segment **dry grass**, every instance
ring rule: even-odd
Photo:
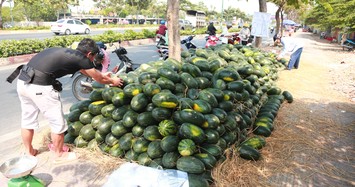
[[[213,170],[212,175],[215,181],[214,186],[223,187],[231,186],[235,187],[240,186],[276,186],[280,185],[280,181],[275,181],[275,177],[285,174],[295,176],[302,181],[311,181],[314,174],[318,174],[339,180],[350,181],[354,175],[332,164],[340,159],[344,162],[350,163],[354,161],[349,155],[354,155],[354,150],[353,148],[344,152],[338,151],[332,146],[342,137],[349,135],[354,134],[354,126],[344,126],[335,122],[331,117],[330,113],[310,114],[310,112],[304,104],[296,102],[292,104],[284,104],[274,122],[275,128],[271,137],[266,138],[267,144],[261,151],[262,158],[258,161],[247,161],[242,159],[235,153],[229,156],[226,161],[220,164]],[[295,114],[298,114],[293,118],[291,116]]]
[[[105,176],[113,171],[118,168],[118,166],[126,162],[128,162],[124,159],[123,159],[111,156],[107,154],[103,154],[103,153],[97,146],[95,149],[81,148],[74,147],[76,146],[72,144],[67,144],[71,151],[75,152],[78,156],[79,154],[79,159],[87,161],[92,163],[96,165],[97,166],[97,170],[96,172],[97,176]],[[49,128],[43,130],[39,133],[37,137],[39,137],[38,139],[34,139],[34,144],[39,145],[40,147],[41,152],[48,151],[50,150],[47,146],[51,141],[50,130]]]

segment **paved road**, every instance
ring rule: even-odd
[[[1,31],[0,34],[0,41],[3,40],[13,40],[32,39],[45,39],[49,38],[58,37],[49,30],[40,30],[38,31]],[[157,28],[155,27],[145,27],[140,28],[136,27],[138,28],[110,28],[96,29],[92,29],[90,34],[89,35],[89,36],[102,34],[106,31],[111,30],[122,33],[127,30],[132,30],[136,32],[138,32],[142,30],[142,29],[146,29],[153,30]]]

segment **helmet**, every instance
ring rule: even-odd
[[[249,27],[249,24],[248,23],[244,23],[243,26],[244,27]]]
[[[96,42],[96,45],[100,48],[101,48],[105,50],[107,49],[107,46],[102,42]]]
[[[213,24],[213,21],[209,21],[209,24]]]
[[[163,19],[161,22],[160,20],[160,24],[165,24],[165,21]]]
[[[232,24],[228,23],[230,24],[227,24],[226,26],[228,29],[232,27]]]

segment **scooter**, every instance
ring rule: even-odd
[[[195,44],[192,41],[195,36],[196,35],[191,35],[185,38],[186,39],[181,40],[181,44],[186,45],[184,46],[188,49],[195,49],[197,48]],[[159,47],[161,48],[158,48],[158,52],[160,56],[160,60],[166,60],[168,58],[169,54],[168,46],[163,46],[165,45]]]
[[[92,84],[94,80],[90,77],[87,76],[83,74],[80,71],[76,73],[71,77],[75,77],[72,84],[72,90],[74,97],[78,100],[85,100],[89,99],[90,94],[93,90]],[[130,59],[126,56],[127,52],[125,48],[120,46],[121,45],[117,46],[112,43],[111,42],[110,46],[115,46],[116,49],[111,52],[114,53],[118,56],[119,60],[120,58],[120,63],[119,63],[115,66],[111,72],[115,75],[118,75],[122,73],[127,73],[134,70],[132,60]],[[102,45],[101,46],[98,41],[97,45],[101,48],[104,49],[107,47],[101,41]],[[122,43],[118,40],[118,44]]]
[[[159,34],[157,34],[156,37],[156,47],[159,49],[165,47],[167,47],[166,41],[165,37]]]
[[[210,35],[205,37],[206,41],[205,48],[208,48],[212,46],[216,46],[218,41],[219,41],[219,38],[214,35]]]
[[[192,49],[190,48],[195,49],[197,48],[196,46],[192,41],[195,36],[196,35],[191,35],[185,38],[186,39],[181,40],[181,44],[186,45],[184,46],[188,49]]]
[[[343,49],[343,50],[348,49],[350,51],[355,49],[355,40],[347,39],[346,40],[342,45]]]

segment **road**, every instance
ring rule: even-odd
[[[45,39],[49,38],[58,37],[53,33],[49,31],[51,30],[41,30],[39,31],[29,31],[24,34],[24,31],[9,31],[1,33],[0,34],[0,41],[3,40],[14,40],[33,39]],[[143,28],[118,28],[98,29],[92,29],[90,35],[89,33],[90,36],[95,35],[103,34],[105,31],[112,30],[114,31],[123,33],[125,30],[129,30],[130,29],[136,32],[138,32],[142,30],[142,29],[146,29],[153,30],[157,28],[155,27],[147,27]]]
[[[2,98],[2,108],[0,116],[0,126],[1,132],[0,137],[1,143],[19,134],[20,121],[21,111],[19,99],[18,100],[16,89],[16,80],[11,84],[5,81],[6,79],[19,64],[11,65],[10,66],[0,67],[0,81],[0,88],[1,86],[0,94],[0,98]],[[135,66],[152,61],[158,60],[159,58],[155,45],[151,44],[150,45],[127,47],[128,56],[133,62]],[[71,105],[77,101],[74,97],[71,90],[72,79],[70,76],[66,76],[60,79],[63,85],[63,90],[61,94],[61,98],[63,103],[64,112],[67,113]],[[110,68],[113,68],[119,61],[118,57],[110,52],[110,56],[111,62]],[[194,41],[197,47],[204,47],[204,39],[196,39]],[[40,116],[40,126],[44,126],[48,123]]]

